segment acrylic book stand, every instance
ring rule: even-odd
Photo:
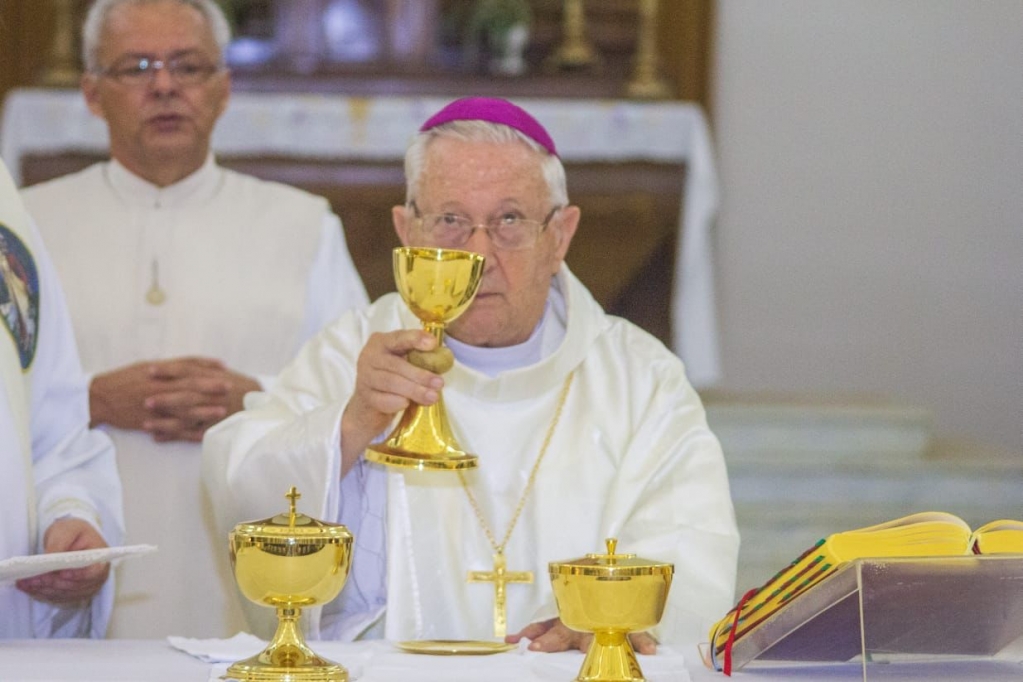
[[[850,562],[733,643],[732,664],[735,670],[755,660],[802,662],[846,662],[860,656],[864,680],[883,676],[898,662],[943,661],[982,657],[993,661],[1023,662],[1023,555],[960,556],[896,559],[862,559]],[[1020,665],[1006,665],[1006,679],[1020,679]]]

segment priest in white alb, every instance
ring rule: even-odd
[[[110,628],[112,637],[228,636],[245,626],[227,559],[227,536],[215,535],[200,484],[200,440],[207,427],[241,408],[244,393],[265,387],[308,338],[344,311],[369,302],[348,251],[340,222],[324,198],[226,169],[216,163],[210,150],[212,132],[229,99],[230,79],[222,57],[231,33],[219,5],[211,0],[100,0],[91,6],[82,31],[86,72],[81,83],[87,105],[109,128],[111,160],[24,190],[23,196],[49,246],[65,287],[83,364],[90,377],[90,419],[114,438],[123,485],[129,542],[157,544],[160,553],[120,565],[117,604]]]
[[[112,444],[104,434],[89,428],[87,391],[60,285],[32,221],[25,211],[5,166],[0,162],[0,321],[0,334],[0,481],[4,481],[0,502],[0,559],[47,553],[94,549],[120,544],[123,531],[121,491]],[[103,563],[26,577],[16,582],[0,581],[0,638],[104,637],[115,594],[108,563]]]
[[[465,249],[486,256],[477,298],[446,330],[456,365],[441,376],[407,362],[409,350],[430,350],[436,342],[397,294],[386,295],[365,310],[344,315],[309,342],[268,393],[250,394],[245,409],[206,432],[203,473],[223,532],[239,520],[264,518],[280,511],[288,485],[300,488],[303,513],[346,524],[356,537],[351,576],[340,597],[314,614],[310,637],[349,639],[380,636],[393,640],[527,638],[535,651],[585,647],[588,638],[560,624],[547,573],[547,563],[603,551],[605,538],[617,537],[619,550],[676,566],[665,615],[655,630],[632,637],[640,653],[653,651],[657,642],[696,642],[732,603],[739,541],[722,451],[679,359],[650,335],[629,322],[606,314],[563,262],[581,215],[568,201],[564,169],[547,130],[526,111],[503,99],[467,98],[450,104],[425,123],[406,154],[407,202],[393,209],[393,224],[404,245]],[[385,438],[397,414],[411,403],[433,404],[441,387],[454,434],[466,451],[479,455],[479,468],[460,473],[384,468],[365,459],[366,447]]]

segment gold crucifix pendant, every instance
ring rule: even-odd
[[[493,582],[495,594],[494,601],[494,637],[503,639],[507,634],[506,611],[506,583],[533,583],[533,575],[532,571],[512,572],[506,571],[506,562],[503,552],[499,552],[493,555],[494,565],[494,571],[470,571],[466,580],[471,583]]]

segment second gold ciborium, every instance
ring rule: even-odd
[[[394,272],[397,289],[404,301],[439,343],[431,352],[411,352],[408,358],[413,364],[438,373],[446,372],[454,363],[451,351],[442,344],[446,327],[469,307],[482,279],[484,260],[482,255],[462,250],[413,247],[399,247],[393,251]],[[387,465],[424,470],[459,470],[477,467],[477,457],[464,451],[452,433],[441,395],[436,403],[427,406],[413,403],[403,413],[396,427],[385,441],[369,446],[365,455],[367,460]]]
[[[566,627],[576,631],[593,633],[593,637],[575,682],[645,682],[644,676],[629,638],[630,634],[651,629],[661,621],[674,573],[673,564],[639,558],[632,554],[616,553],[617,540],[609,537],[606,541],[607,554],[587,554],[584,558],[549,564],[549,572],[559,616]]]
[[[264,520],[238,524],[229,535],[231,563],[239,589],[246,598],[257,604],[276,609],[278,624],[274,638],[263,651],[249,658],[232,664],[223,678],[251,682],[347,682],[349,677],[345,667],[316,655],[306,643],[299,624],[302,609],[328,603],[340,593],[349,572],[353,537],[345,526],[316,520],[296,511],[296,502],[301,496],[293,486],[287,496],[290,501],[289,511]]]

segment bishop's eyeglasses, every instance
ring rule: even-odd
[[[446,248],[460,248],[468,242],[474,232],[479,229],[484,230],[495,247],[502,250],[523,250],[531,248],[536,244],[540,234],[548,225],[561,206],[555,206],[542,221],[526,218],[515,212],[506,212],[483,223],[475,223],[468,217],[455,213],[421,213],[414,200],[410,205],[418,222],[420,231],[435,245]]]
[[[155,78],[158,71],[165,70],[178,85],[185,87],[200,85],[208,80],[211,76],[222,68],[221,64],[211,62],[202,55],[188,53],[164,59],[159,59],[147,56],[126,56],[118,60],[112,66],[96,71],[99,75],[108,77],[124,85],[139,87],[149,85]]]

